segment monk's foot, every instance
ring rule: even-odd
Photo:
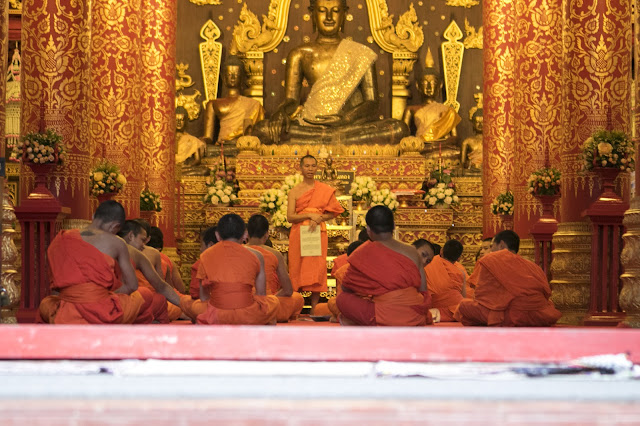
[[[342,315],[340,315],[338,319],[338,320],[342,327],[343,326],[355,326],[360,325]]]

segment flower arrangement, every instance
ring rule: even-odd
[[[399,205],[396,195],[388,189],[381,189],[373,192],[371,198],[371,206],[380,205],[384,205],[388,207],[392,212],[395,212]]]
[[[140,211],[151,211],[160,212],[162,209],[160,201],[160,196],[157,194],[151,191],[147,187],[141,192],[140,199]]]
[[[436,185],[428,190],[425,195],[425,201],[429,207],[450,206],[457,204],[459,202],[459,198],[455,192],[455,186],[447,186],[450,185],[443,182],[438,182]]]
[[[118,193],[128,181],[122,173],[117,165],[106,160],[103,160],[91,171],[89,176],[91,181],[90,194],[96,196],[107,193]]]
[[[22,137],[18,145],[18,155],[22,160],[24,164],[30,163],[37,164],[58,164],[64,160],[66,156],[66,152],[62,143],[62,136],[48,128],[45,133],[28,133]]]
[[[302,174],[293,175],[287,176],[280,188],[273,188],[268,190],[259,197],[260,207],[261,211],[266,212],[271,214],[271,222],[276,227],[290,228],[292,224],[287,221],[288,198],[288,194],[291,189],[303,180]]]
[[[552,196],[560,193],[560,184],[561,172],[554,168],[547,168],[545,167],[533,172],[529,177],[527,181],[528,182],[529,192],[533,195],[537,195]]]
[[[428,207],[448,207],[456,204],[459,202],[459,198],[456,194],[456,187],[451,175],[451,170],[440,168],[431,172],[429,178],[424,181],[421,189],[424,191],[424,198]]]
[[[374,180],[370,177],[365,176],[361,176],[355,178],[350,187],[349,191],[349,195],[351,195],[354,201],[361,201],[370,202],[372,198],[372,194],[377,190],[377,186]]]
[[[598,130],[584,142],[583,151],[584,166],[585,170],[591,170],[597,167],[618,168],[622,171],[634,171],[634,146],[625,133],[617,131]]]
[[[235,169],[230,167],[228,168],[225,160],[221,157],[216,165],[212,169],[210,175],[213,180],[220,180],[224,181],[233,187],[233,193],[237,195],[240,189],[238,181],[236,177]]]
[[[234,205],[237,200],[237,196],[234,191],[235,189],[233,185],[222,179],[218,179],[214,180],[207,178],[207,192],[203,199],[205,203],[214,205],[223,204]]]
[[[506,192],[498,195],[491,204],[491,209],[492,213],[497,215],[501,214],[506,215],[513,215],[514,211],[514,197],[511,191],[507,190]]]

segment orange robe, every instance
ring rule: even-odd
[[[174,265],[166,254],[160,252],[163,277],[165,281],[169,282],[173,274]],[[181,316],[182,312],[181,308],[167,301],[167,308],[169,321],[175,321]],[[174,287],[174,291],[180,296],[180,294]]]
[[[337,306],[337,298],[342,292],[342,284],[349,268],[349,264],[350,263],[346,262],[333,274],[336,279],[336,296],[328,300],[327,304],[328,308],[332,315],[333,319],[338,319],[340,312]]]
[[[260,271],[260,263],[257,257],[245,247],[237,243],[228,241],[221,241],[204,251],[200,256],[201,261],[197,276],[205,290],[210,291],[210,297],[208,301],[193,300],[190,296],[185,295],[181,296],[181,306],[184,312],[195,320],[199,324],[251,324],[255,325],[272,323],[276,318],[279,305],[278,297],[272,295],[260,296],[254,294],[254,285],[256,277]]]
[[[454,317],[464,325],[515,326],[550,326],[556,323],[562,314],[557,310],[549,299],[551,292],[546,276],[540,267],[529,261],[503,248],[503,250],[486,255],[478,262],[472,275],[478,281],[474,299],[463,299],[460,303]]]
[[[337,306],[342,316],[361,325],[414,326],[424,325],[433,322],[429,311],[431,301],[428,292],[420,292],[421,276],[417,265],[409,258],[377,242],[367,242],[349,256],[349,267],[343,280],[342,286],[344,291],[337,297]]]
[[[267,290],[267,294],[271,294],[275,295],[281,288],[278,273],[278,258],[271,252],[263,247],[251,245],[250,247],[260,252],[263,256],[265,269]],[[277,296],[280,304],[277,315],[277,322],[288,322],[297,319],[304,305],[304,298],[300,293],[294,292],[290,297],[283,297]]]
[[[463,266],[458,261],[454,264],[443,258],[439,255],[436,255],[429,264],[424,267],[425,271],[428,290],[432,299],[432,307],[439,309],[441,317],[441,322],[454,322],[453,314],[459,303],[463,299],[462,292],[463,287],[467,278],[467,274]]]
[[[200,266],[200,259],[197,259],[194,263],[191,268],[191,278],[189,288],[189,292],[192,299],[200,299],[200,282],[197,278],[197,273]]]
[[[326,260],[328,241],[325,221],[320,224],[322,244],[322,256],[301,257],[300,238],[300,226],[308,225],[309,220],[293,224],[290,232],[288,257],[289,261],[289,271],[294,291],[301,290],[317,292],[327,291],[327,271]],[[334,195],[335,189],[323,183],[316,181],[314,187],[304,193],[296,201],[295,210],[297,214],[306,213],[315,213],[319,214],[330,213],[336,216],[344,211]]]
[[[152,294],[153,299],[151,308],[153,315],[153,320],[158,323],[167,324],[170,322],[168,311],[168,301],[163,295],[159,294],[146,278],[142,272],[143,271],[138,270],[132,260],[132,266],[134,267],[139,287],[149,290]]]
[[[51,272],[52,290],[58,291],[60,295],[44,297],[39,308],[39,321],[54,324],[117,324],[150,323],[152,319],[151,310],[151,292],[141,289],[128,295],[113,292],[123,285],[117,274],[117,264],[113,258],[101,252],[96,248],[82,239],[79,230],[62,230],[51,243],[47,251],[49,267]]]
[[[331,276],[336,277],[336,272],[343,266],[347,264],[347,259],[348,257],[346,253],[344,253],[335,258],[333,262],[333,266],[331,272]]]

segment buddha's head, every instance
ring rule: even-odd
[[[436,97],[437,91],[441,89],[442,85],[442,81],[435,68],[426,68],[423,73],[422,77],[419,83],[419,89],[425,99],[432,99]]]
[[[473,115],[471,119],[472,124],[473,126],[473,130],[478,134],[482,134],[483,132],[483,109],[479,108]]]
[[[330,36],[336,36],[342,30],[348,8],[345,0],[310,0],[309,10],[311,14],[314,28],[314,32],[316,29],[321,35]]]
[[[229,56],[225,62],[223,70],[223,77],[224,85],[228,88],[232,88],[236,89],[240,88],[242,82],[243,74],[243,64],[241,60],[236,56],[232,55],[233,56]]]
[[[187,120],[186,122],[187,113],[184,107],[177,107],[175,112],[176,122],[176,130],[181,133],[184,129],[186,125]]]

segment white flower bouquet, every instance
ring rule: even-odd
[[[349,191],[349,195],[351,195],[354,201],[361,201],[370,202],[372,198],[374,192],[377,191],[377,186],[374,180],[370,177],[364,176],[356,177],[351,184]]]
[[[371,197],[371,206],[380,205],[386,205],[393,213],[399,207],[399,203],[395,194],[388,189],[383,189],[374,191]]]
[[[500,215],[514,215],[514,196],[512,192],[508,190],[504,193],[499,194],[494,200],[491,204],[491,210],[493,214]]]
[[[295,174],[286,177],[283,184],[278,188],[273,188],[269,189],[259,197],[259,206],[262,211],[271,214],[271,222],[276,227],[290,228],[292,224],[287,221],[288,198],[288,194],[291,189],[298,184],[303,181],[303,176],[299,174]]]
[[[459,198],[456,194],[455,188],[443,182],[439,182],[428,190],[425,197],[428,207],[432,208],[436,208],[441,206],[446,207],[455,205],[459,203]]]
[[[204,197],[204,203],[215,205],[224,204],[232,205],[236,203],[238,199],[234,191],[234,187],[225,180],[217,179],[214,183],[208,184],[207,193]]]
[[[117,165],[106,160],[102,160],[89,174],[90,182],[90,194],[96,196],[107,193],[119,193],[127,181]]]
[[[633,171],[635,166],[634,159],[634,146],[625,133],[616,131],[598,130],[583,143],[583,150],[582,154],[584,163],[585,170],[590,170],[601,167],[606,168],[617,168],[622,171]]]
[[[160,201],[160,197],[158,194],[151,191],[147,187],[141,192],[140,199],[140,211],[153,211],[160,212],[162,209]]]
[[[22,160],[24,164],[32,163],[35,164],[59,164],[66,158],[66,152],[62,140],[62,136],[51,129],[47,129],[45,133],[26,133],[18,143],[17,146],[19,152],[18,155]]]

